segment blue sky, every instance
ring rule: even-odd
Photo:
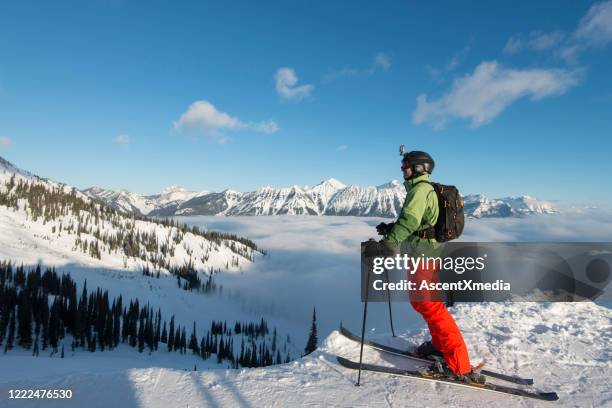
[[[604,203],[611,202],[612,100],[612,2],[543,1],[533,2],[409,2],[305,1],[283,2],[144,2],[100,1],[0,3],[0,155],[35,173],[84,188],[92,185],[151,193],[177,183],[191,190],[253,189],[260,186],[312,185],[331,176],[349,184],[376,185],[401,176],[398,144],[432,153],[437,162],[434,179],[459,186],[461,192],[499,196],[525,194],[547,199]]]

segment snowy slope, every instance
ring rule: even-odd
[[[138,258],[125,256],[121,250],[110,252],[102,250],[100,259],[94,258],[88,254],[75,249],[75,244],[78,234],[69,232],[57,232],[60,224],[67,225],[75,221],[74,217],[68,216],[62,217],[52,222],[45,222],[41,219],[37,221],[32,220],[24,210],[16,211],[0,205],[0,260],[11,260],[28,264],[37,264],[41,260],[47,265],[59,266],[76,263],[84,267],[126,270],[139,273],[147,263]],[[248,259],[238,255],[229,249],[230,242],[218,245],[198,236],[187,232],[172,255],[167,256],[167,262],[174,266],[182,266],[191,258],[195,268],[203,272],[212,269],[238,273],[252,262]],[[176,235],[178,230],[144,221],[135,221],[135,231],[153,233],[159,237],[162,244],[167,237]],[[103,233],[113,234],[118,228],[107,222],[99,227]],[[81,234],[81,239],[93,242],[97,239],[91,234]],[[238,265],[232,265],[233,260]]]
[[[473,362],[486,360],[488,368],[535,377],[537,388],[556,391],[560,397],[559,402],[549,403],[441,384],[363,373],[361,387],[355,388],[356,372],[344,369],[335,363],[335,354],[357,360],[359,353],[359,345],[333,332],[315,353],[288,364],[259,369],[193,371],[190,359],[169,362],[158,356],[151,358],[147,368],[146,356],[116,359],[109,353],[109,357],[96,361],[95,357],[69,357],[63,360],[40,357],[36,359],[12,355],[0,356],[0,361],[12,369],[0,372],[0,388],[41,388],[72,389],[76,392],[75,402],[92,407],[120,406],[125,407],[165,407],[169,406],[210,407],[243,406],[259,407],[282,406],[316,406],[507,407],[569,406],[590,407],[612,406],[612,389],[609,384],[612,368],[610,344],[612,337],[612,311],[590,303],[572,304],[554,304],[517,303],[513,304],[462,304],[455,313],[456,320],[463,329]],[[423,326],[394,339],[384,334],[370,336],[397,346],[406,346],[424,338]],[[368,362],[414,368],[405,360],[366,349],[364,359]],[[22,406],[23,401],[9,400],[4,392],[0,398],[1,406]],[[41,406],[71,406],[60,402],[45,401]]]
[[[402,183],[396,180],[374,187],[364,187],[356,185],[347,186],[335,179],[331,178],[314,186],[275,188],[268,186],[249,192],[240,192],[228,190],[219,193],[209,192],[192,193],[176,186],[157,195],[145,196],[124,191],[105,190],[97,188],[91,188],[83,191],[88,195],[102,200],[111,206],[138,214],[148,214],[156,216],[203,215],[230,215],[234,216],[249,215],[331,215],[374,216],[390,218],[397,217],[403,204],[406,193]],[[488,217],[518,217],[531,214],[552,213],[557,211],[551,203],[526,196],[491,199],[481,195],[465,195],[467,215],[475,218]]]
[[[184,290],[168,267],[181,267],[188,263],[205,279],[210,271],[219,270],[230,273],[215,274],[215,284],[219,287],[218,278],[231,275],[243,275],[256,259],[261,260],[262,255],[246,240],[225,234],[212,233],[168,223],[164,224],[118,212],[92,200],[68,186],[35,176],[3,161],[0,188],[0,261],[9,261],[15,264],[55,266],[60,273],[68,272],[77,285],[79,294],[86,282],[90,291],[97,289],[108,291],[111,299],[121,295],[126,303],[133,299],[154,309],[161,308],[165,322],[174,316],[177,324],[189,328],[197,322],[197,338],[202,338],[212,321],[227,321],[232,327],[235,322],[259,322],[264,316],[271,330],[277,330],[284,357],[298,356],[303,348],[303,323],[262,314],[257,308],[244,306],[249,299],[240,291],[222,288],[209,292]],[[163,343],[159,352],[142,354],[124,344],[106,353],[78,350],[72,355],[70,335],[60,340],[60,348],[66,348],[68,358],[59,362],[50,356],[50,350],[41,351],[41,359],[32,356],[32,351],[16,347],[5,354],[0,362],[0,378],[8,374],[14,380],[22,373],[35,380],[50,375],[80,376],[82,368],[87,372],[113,372],[120,368],[148,367],[152,364],[160,364],[166,367],[218,367],[215,356],[208,360],[167,352]],[[99,258],[79,248],[84,241],[89,247],[100,246]],[[154,273],[159,270],[159,277],[143,275],[142,270],[146,265]],[[100,237],[110,237],[121,244],[111,247]],[[7,406],[6,393],[3,387],[0,396],[0,407]],[[298,339],[293,346],[285,341],[288,336]],[[84,401],[81,393],[74,406],[82,406]],[[121,235],[137,237],[128,241],[122,241]],[[65,366],[61,363],[72,357],[72,361]],[[161,257],[164,267],[157,266]],[[8,323],[2,316],[0,324]],[[36,190],[31,189],[32,184],[37,186]],[[86,388],[79,388],[79,394]]]
[[[78,198],[87,199],[87,196],[74,187],[39,176],[17,167],[13,164],[0,156],[0,191],[6,191],[5,184],[9,182],[12,178],[17,183],[23,181],[32,184],[45,186],[51,189],[54,188],[60,189],[67,194],[74,193]]]
[[[38,179],[38,177],[26,171],[20,169],[14,166],[13,164],[1,157],[0,158],[0,182],[4,183],[14,176],[18,179],[33,180],[31,181]]]
[[[21,197],[14,206],[0,205],[0,260],[9,260],[27,264],[36,264],[42,260],[45,264],[58,266],[76,263],[88,268],[105,268],[140,272],[147,265],[154,271],[153,259],[159,260],[163,251],[163,262],[166,266],[161,268],[164,274],[169,267],[180,267],[190,261],[195,269],[204,273],[213,270],[242,271],[251,262],[257,252],[242,243],[231,239],[211,240],[202,235],[182,230],[175,226],[164,225],[143,219],[132,219],[130,215],[119,213],[105,216],[104,207],[95,203],[96,215],[86,208],[74,211],[64,204],[58,205],[63,209],[53,214],[35,217],[30,203]],[[42,187],[38,194],[46,194],[61,203],[77,201],[77,207],[92,204],[90,198],[72,187],[33,175],[0,158],[0,192],[9,196],[18,194],[16,185],[8,192],[10,180],[14,180]],[[150,234],[154,243],[150,245],[140,244],[139,256],[128,255],[123,247],[112,248],[99,237],[112,237],[130,233],[137,235]],[[100,249],[100,256],[96,257],[79,246],[86,242],[89,248],[96,243]],[[167,201],[177,197],[174,189],[159,198]],[[43,203],[41,208],[50,207],[51,202]]]

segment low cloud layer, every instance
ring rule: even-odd
[[[308,84],[297,86],[298,78],[294,69],[287,67],[282,67],[277,70],[275,74],[276,90],[281,99],[295,102],[300,101],[309,96],[314,89],[314,85]]]
[[[436,129],[441,129],[452,119],[468,119],[473,127],[478,127],[489,122],[495,118],[513,103],[521,98],[526,97],[533,101],[560,95],[579,82],[580,76],[578,71],[570,71],[562,69],[517,69],[505,68],[495,61],[480,63],[471,74],[455,79],[450,91],[437,99],[429,99],[425,93],[418,96],[416,109],[413,113],[413,120],[416,125],[429,123]]]
[[[204,136],[223,142],[226,138],[226,132],[231,131],[249,131],[268,134],[276,132],[279,128],[275,121],[270,120],[259,122],[246,122],[219,110],[210,102],[204,100],[193,102],[188,108],[174,124],[175,129],[181,133],[194,136]]]
[[[355,328],[360,327],[362,306],[360,299],[360,242],[376,236],[375,226],[384,219],[369,217],[342,217],[282,216],[260,217],[178,217],[182,221],[209,229],[226,231],[250,238],[269,253],[266,257],[257,261],[247,273],[238,275],[230,274],[219,275],[219,281],[227,288],[240,292],[250,311],[258,306],[288,320],[306,325],[310,322],[312,307],[316,306],[320,334],[324,337],[342,321],[345,326]],[[553,215],[537,215],[521,218],[468,219],[461,240],[471,242],[605,242],[612,240],[612,211],[601,209],[579,209]],[[406,328],[421,320],[417,314],[409,311],[410,305],[399,303],[393,306],[396,329]],[[378,304],[368,310],[369,327],[376,328],[388,332],[387,306]]]

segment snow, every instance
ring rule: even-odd
[[[156,206],[165,206],[172,203],[178,203],[186,201],[194,197],[202,195],[207,193],[207,191],[193,192],[187,191],[184,187],[176,185],[166,187],[160,194],[156,195],[152,195],[148,196],[149,199],[154,200]]]
[[[148,196],[122,191],[105,190],[96,188],[84,190],[90,197],[96,197],[117,208],[139,214],[149,214],[157,216],[187,215],[191,216],[202,215],[256,216],[283,215],[338,215],[396,217],[401,209],[405,198],[406,192],[402,183],[395,179],[376,187],[355,185],[347,186],[332,177],[312,187],[302,187],[296,186],[277,188],[269,186],[261,187],[249,192],[240,192],[228,189],[220,193],[208,192],[191,193],[178,186],[171,186],[162,193]],[[527,196],[498,198],[489,198],[479,194],[464,196],[467,215],[475,218],[490,217],[518,217],[527,215],[558,212],[552,203]]]
[[[359,345],[333,331],[315,353],[288,364],[257,369],[192,371],[194,363],[201,370],[206,366],[189,356],[167,359],[163,352],[149,358],[146,354],[115,352],[68,356],[64,359],[44,357],[2,356],[0,386],[2,390],[32,388],[72,389],[77,401],[90,407],[105,407],[117,404],[122,407],[211,406],[250,406],[254,407],[287,406],[379,406],[526,407],[549,406],[550,403],[442,384],[364,373],[361,387],[355,388],[356,373],[335,364],[335,354],[357,360],[359,355]],[[455,317],[465,336],[473,363],[485,359],[487,368],[534,377],[538,389],[556,391],[561,398],[554,406],[612,406],[612,391],[609,380],[612,369],[610,342],[612,335],[612,311],[591,303],[561,304],[514,303],[510,304],[466,304],[458,306]],[[414,364],[400,357],[386,355],[366,347],[363,361],[414,369]],[[394,339],[387,335],[369,335],[390,345],[405,347],[425,338],[423,328],[417,328]],[[21,406],[24,401],[8,400],[6,390],[0,397],[2,407]],[[43,401],[39,406],[67,406],[55,401]]]
[[[465,207],[466,212],[469,216],[477,218],[490,217],[517,217],[535,214],[552,214],[558,211],[552,203],[538,200],[529,196],[508,197],[497,199],[493,199],[477,194],[464,197]]]
[[[111,293],[123,293],[138,297],[175,314],[181,325],[212,318],[245,319],[258,313],[252,299],[263,297],[253,285],[267,286],[266,268],[279,284],[267,289],[278,293],[276,310],[266,314],[274,325],[303,343],[312,303],[301,305],[308,296],[317,306],[321,339],[319,349],[311,355],[290,363],[266,368],[233,370],[206,366],[200,359],[159,352],[149,355],[123,350],[100,353],[68,353],[65,359],[43,356],[33,358],[14,352],[0,356],[0,389],[21,388],[69,388],[79,395],[81,403],[91,407],[115,405],[128,407],[203,406],[368,406],[539,407],[549,403],[444,385],[364,373],[361,387],[354,388],[356,373],[337,366],[334,355],[358,359],[359,346],[330,329],[342,318],[349,329],[358,331],[362,308],[352,285],[346,283],[327,289],[320,283],[327,279],[346,281],[337,274],[346,269],[348,280],[359,257],[352,255],[355,243],[367,236],[378,219],[351,217],[303,217],[199,217],[199,222],[220,227],[230,232],[246,231],[271,252],[271,256],[255,263],[248,273],[235,277],[253,290],[246,293],[230,279],[225,284],[241,292],[242,304],[227,298],[201,296],[178,289],[171,280],[143,279],[139,276],[89,270],[73,271],[81,279],[87,275],[89,288],[97,285],[110,288]],[[612,387],[608,384],[612,370],[612,314],[610,309],[590,303],[509,303],[505,304],[461,304],[452,312],[464,334],[473,364],[486,360],[486,368],[535,378],[537,389],[559,392],[560,399],[555,406],[612,406]],[[426,339],[426,328],[419,318],[406,321],[406,315],[417,317],[407,304],[394,304],[398,338],[390,338],[385,308],[372,305],[368,319],[368,337],[393,346],[406,347]],[[516,232],[517,224],[536,229],[542,234],[558,232],[545,215],[534,223],[519,219],[498,220],[486,219],[468,221],[466,240],[476,231],[486,236],[485,229],[506,230],[505,238]],[[365,362],[412,368],[405,360],[366,349]],[[280,283],[296,282],[304,294],[287,292],[287,303],[279,291]],[[0,406],[16,406],[24,401],[0,400]],[[566,222],[586,223],[572,215]],[[337,270],[331,269],[334,263],[341,264]],[[46,401],[39,406],[55,405]],[[195,363],[199,371],[192,371]]]
[[[402,186],[402,184],[400,181],[393,179],[395,180],[392,180],[387,183],[378,186],[376,187],[380,189],[393,188],[398,188]]]
[[[33,222],[24,211],[0,207],[0,258],[32,265],[41,261],[70,273],[81,289],[85,279],[90,289],[100,287],[108,290],[111,297],[122,294],[125,300],[136,298],[156,309],[161,306],[164,320],[175,314],[177,323],[189,329],[195,319],[201,336],[212,320],[254,321],[265,315],[270,327],[277,327],[281,336],[291,334],[294,357],[303,349],[313,305],[317,306],[320,346],[313,354],[290,363],[265,368],[232,370],[192,356],[159,351],[149,355],[124,346],[114,350],[94,353],[66,351],[65,359],[43,353],[38,358],[30,357],[30,351],[16,349],[0,356],[0,406],[174,407],[233,406],[371,406],[526,407],[551,406],[547,403],[446,385],[364,373],[361,387],[355,388],[356,372],[337,366],[334,355],[358,359],[359,345],[333,331],[341,319],[351,330],[358,331],[362,308],[358,294],[358,243],[374,235],[373,226],[383,219],[374,217],[198,217],[188,218],[192,223],[249,236],[270,253],[218,277],[224,288],[223,294],[205,295],[178,289],[175,278],[163,275],[158,279],[141,275],[138,264],[123,266],[123,259],[104,254],[99,261],[72,249],[75,236],[55,236],[51,231],[54,222]],[[473,365],[484,360],[488,369],[534,377],[538,388],[559,393],[558,406],[612,406],[612,311],[604,306],[588,303],[533,303],[459,304],[452,312],[465,337]],[[468,219],[463,240],[534,241],[611,240],[612,212],[599,209],[578,212],[505,219],[496,218]],[[385,307],[373,304],[369,312],[367,336],[396,347],[409,347],[427,338],[425,325],[406,303],[394,304],[398,338],[390,338]],[[72,389],[74,400],[9,400],[8,389]],[[363,357],[366,362],[412,368],[408,361],[367,349]],[[0,160],[0,177],[8,178],[12,173],[37,183],[66,186],[33,176]],[[175,254],[177,263],[187,258],[187,250],[204,243],[187,233],[186,246]],[[349,186],[341,192],[373,194],[384,188]],[[138,221],[137,228],[167,234],[159,225]],[[365,211],[379,211],[368,199],[360,201],[354,198]],[[230,255],[220,248],[215,262],[225,263]],[[262,201],[260,209],[300,207],[276,207],[275,201]],[[296,196],[305,191],[297,187],[282,191],[286,194]]]
[[[74,216],[65,216],[50,222],[45,222],[42,218],[37,221],[32,220],[24,209],[14,210],[0,205],[0,259],[18,260],[26,264],[36,264],[42,261],[46,265],[60,266],[75,264],[88,268],[122,270],[140,274],[145,262],[139,259],[124,257],[122,251],[110,253],[105,250],[101,250],[101,259],[96,259],[74,248],[77,236],[76,232],[58,232],[60,223],[66,226],[72,223],[77,224]],[[167,260],[174,266],[182,266],[190,258],[188,251],[192,254],[192,261],[196,269],[207,272],[211,268],[227,270],[229,272],[241,272],[251,262],[247,259],[236,255],[224,244],[219,246],[202,237],[188,232],[177,246],[173,255],[168,255]],[[160,242],[164,242],[171,233],[171,229],[162,225],[143,221],[135,221],[135,230],[143,232],[155,232]],[[101,232],[113,232],[117,229],[108,222],[100,221]],[[95,240],[94,236],[82,233],[81,238],[91,241]],[[209,252],[209,257],[205,262],[201,259]],[[238,265],[232,266],[232,259],[237,259]],[[56,232],[52,232],[55,227]]]
[[[105,203],[123,211],[140,215],[148,215],[154,210],[171,206],[176,206],[193,198],[207,194],[207,191],[195,192],[191,192],[182,187],[177,185],[166,187],[161,193],[149,195],[145,195],[138,193],[133,193],[127,190],[110,190],[97,187],[93,187],[83,190],[83,193],[90,197],[99,199]]]

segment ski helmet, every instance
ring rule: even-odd
[[[407,168],[411,168],[413,174],[411,178],[420,176],[426,173],[430,174],[433,172],[435,165],[433,158],[427,153],[422,151],[412,151],[403,155],[402,166]]]

